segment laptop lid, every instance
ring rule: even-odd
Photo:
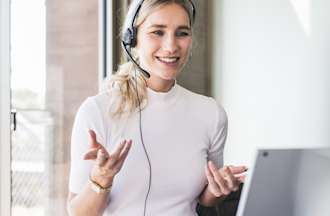
[[[250,168],[243,188],[236,216],[308,216],[312,215],[325,216],[330,216],[330,148],[323,148],[321,149],[258,149],[253,165]]]

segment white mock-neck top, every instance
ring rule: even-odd
[[[196,210],[197,198],[207,183],[204,168],[208,160],[212,160],[219,168],[223,164],[223,151],[227,133],[227,119],[226,114],[222,107],[218,105],[214,99],[194,93],[175,83],[168,92],[157,92],[147,87],[148,105],[141,111],[143,139],[151,162],[151,190],[147,201],[146,216],[197,216]],[[133,144],[122,168],[115,178],[110,195],[110,200],[103,216],[143,216],[144,201],[148,190],[148,181],[150,173],[147,159],[143,149],[139,129],[139,114],[135,113],[126,119],[115,120],[108,116],[109,94],[103,93],[85,100],[78,110],[72,132],[71,151],[71,165],[69,191],[79,194],[88,181],[88,177],[92,167],[92,161],[84,161],[82,157],[89,147],[87,129],[92,129],[96,132],[98,141],[105,146],[110,153],[122,139],[133,139]]]

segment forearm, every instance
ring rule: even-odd
[[[206,186],[203,191],[200,195],[198,201],[201,205],[208,207],[212,207],[219,203],[223,201],[225,197],[225,195],[218,197],[214,196],[207,188],[207,186]]]
[[[109,195],[109,193],[102,193],[98,194],[92,190],[89,184],[87,184],[81,193],[77,195],[69,201],[68,202],[68,207],[69,215],[72,216],[101,216],[108,203]]]

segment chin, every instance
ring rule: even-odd
[[[157,76],[164,80],[171,81],[171,80],[175,80],[176,78],[177,73],[166,74],[162,73],[164,74],[160,74]]]

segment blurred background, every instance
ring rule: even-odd
[[[178,79],[178,83],[187,88],[198,93],[214,97],[226,109],[229,119],[229,132],[225,152],[225,164],[250,165],[256,148],[293,148],[330,146],[330,13],[330,1],[323,0],[196,0],[197,20],[194,31],[194,49],[192,59]],[[86,97],[97,94],[104,77],[114,72],[123,59],[119,41],[121,25],[130,0],[83,0],[79,1],[69,0],[11,0],[10,11],[10,50],[11,62],[10,87],[12,120],[16,119],[16,126],[12,125],[11,134],[0,134],[10,136],[10,162],[1,163],[1,167],[10,166],[10,184],[2,187],[10,187],[11,216],[31,215],[38,216],[66,215],[66,202],[69,167],[70,163],[70,143],[71,129],[76,111]],[[1,107],[6,103],[1,96]]]

